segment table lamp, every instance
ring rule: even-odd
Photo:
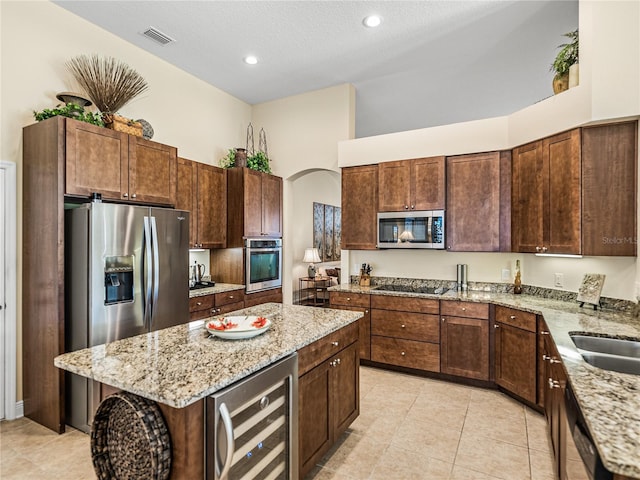
[[[306,248],[304,256],[303,261],[309,263],[308,272],[308,278],[315,278],[316,272],[316,268],[314,264],[320,262],[321,260],[319,256],[318,248]]]

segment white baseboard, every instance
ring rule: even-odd
[[[24,416],[24,404],[22,400],[17,402],[16,403],[15,412],[16,418],[20,418]]]

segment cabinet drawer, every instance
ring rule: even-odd
[[[337,305],[348,306],[364,307],[368,308],[370,304],[370,295],[366,294],[351,293],[347,292],[330,291],[330,302],[331,306]]]
[[[441,301],[440,310],[442,316],[452,316],[487,319],[489,318],[489,305],[484,303],[480,303],[460,301]]]
[[[234,290],[232,291],[224,292],[215,294],[215,306],[218,307],[234,303],[243,302],[244,300],[244,290]]]
[[[193,297],[189,299],[189,311],[192,312],[210,310],[214,305],[215,295],[206,295],[204,296]],[[197,317],[200,318],[205,318],[203,317]]]
[[[269,302],[282,303],[282,291],[280,287],[276,289],[268,290],[261,292],[249,294],[245,294],[244,299],[245,307],[249,307]]]
[[[372,334],[376,335],[437,343],[439,343],[440,333],[439,316],[435,315],[384,310],[376,310],[371,311],[372,330]]]
[[[386,337],[373,335],[371,339],[371,360],[377,362],[418,369],[436,372],[440,372],[440,348],[438,344]]]
[[[371,308],[402,311],[435,314],[439,314],[439,301],[434,299],[421,298],[384,295],[372,295],[371,302]]]
[[[298,375],[302,375],[354,342],[358,341],[359,331],[359,323],[356,321],[328,335],[323,338],[304,347],[298,350]]]
[[[214,307],[213,311],[214,311],[213,315],[223,315],[231,311],[243,309],[245,306],[244,301],[234,303],[230,303],[222,306],[218,306]]]
[[[529,312],[525,312],[515,309],[500,306],[496,306],[495,311],[495,321],[504,324],[510,325],[514,327],[526,330],[531,332],[536,333],[536,315]]]

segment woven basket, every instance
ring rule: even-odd
[[[119,392],[106,398],[98,407],[91,429],[91,452],[95,472],[100,480],[114,479],[123,480],[167,480],[170,474],[172,453],[169,433],[159,408],[154,402],[128,392]]]
[[[141,123],[126,118],[119,115],[113,114],[103,114],[103,120],[106,127],[114,130],[141,137],[143,136],[143,127]]]

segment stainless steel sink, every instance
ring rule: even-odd
[[[595,352],[632,357],[640,358],[640,341],[634,340],[625,340],[607,337],[580,335],[570,335],[575,345],[580,349]]]
[[[640,341],[636,340],[626,340],[608,337],[594,336],[578,334],[569,334],[572,340],[585,361],[593,366],[607,370],[631,374],[640,375]]]

